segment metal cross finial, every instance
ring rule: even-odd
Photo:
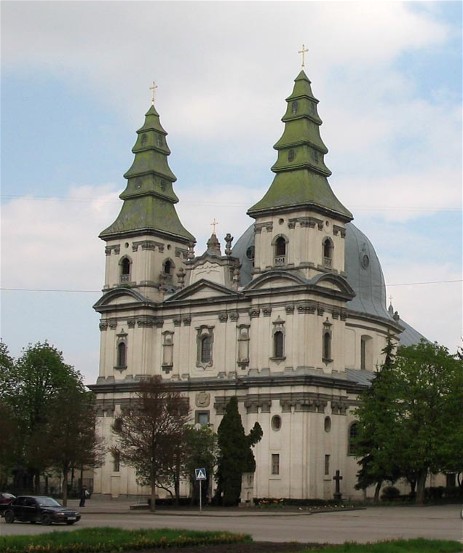
[[[216,232],[216,225],[218,225],[218,223],[215,219],[215,216],[214,219],[212,223],[211,222],[211,226],[213,226],[213,234],[217,233]]]
[[[304,46],[306,45],[302,44],[302,49],[297,53],[302,54],[302,68],[304,68],[305,64],[305,52],[306,54],[309,50]]]
[[[155,92],[158,87],[153,80],[152,87],[151,85],[150,89],[152,92],[151,102],[154,107],[155,99]]]

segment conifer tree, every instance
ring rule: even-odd
[[[248,435],[245,434],[238,408],[238,402],[236,396],[232,396],[227,404],[224,416],[218,428],[218,441],[219,451],[218,468],[216,477],[217,483],[216,499],[226,506],[233,506],[239,503],[241,491],[242,474],[246,472],[254,472],[256,467],[252,448],[261,438],[263,434],[260,424],[256,422],[253,428]]]

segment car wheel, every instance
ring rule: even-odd
[[[5,512],[4,517],[5,518],[5,522],[10,524],[13,523],[15,519],[13,511],[9,510]]]
[[[76,522],[74,521],[67,521],[66,524],[68,525],[72,525]]]
[[[52,519],[50,515],[46,514],[43,514],[41,518],[41,524],[44,525],[51,525],[52,523]]]

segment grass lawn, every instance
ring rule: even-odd
[[[369,544],[344,543],[343,545],[331,546],[320,549],[310,550],[310,553],[404,553],[463,553],[463,544],[453,541],[430,540],[420,539],[411,539],[409,540],[399,540],[387,541]]]
[[[54,553],[92,553],[137,550],[141,551],[156,548],[203,546],[230,543],[240,543],[252,541],[250,536],[225,532],[184,531],[167,529],[139,530],[132,531],[114,528],[90,528],[67,532],[51,532],[34,536],[14,536],[0,537],[0,553],[37,553],[41,552]]]
[[[226,551],[253,553],[282,553],[283,544],[269,543],[254,543],[248,535],[223,532],[209,532],[162,529],[132,531],[114,528],[90,528],[66,532],[53,532],[32,536],[14,536],[0,537],[0,553],[97,553],[145,551],[146,553],[158,550],[185,548],[191,553],[193,547],[200,553],[205,546],[208,553],[223,553],[224,544],[231,544]],[[409,540],[397,540],[368,544],[346,543],[342,545],[308,547],[301,544],[300,553],[459,553],[463,552],[463,545],[454,541],[413,539]],[[294,553],[294,544],[290,544]],[[257,546],[253,552],[253,545]]]

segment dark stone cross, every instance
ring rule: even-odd
[[[342,499],[342,495],[340,491],[340,482],[343,478],[340,474],[340,470],[336,470],[335,476],[333,478],[335,481],[336,486],[335,487],[334,499],[336,500],[340,500]]]

